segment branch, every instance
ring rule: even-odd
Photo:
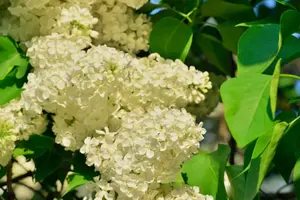
[[[30,171],[22,175],[16,177],[10,180],[12,182],[10,183],[15,183],[27,177],[32,176],[33,176],[33,173]],[[6,186],[7,185],[8,187],[8,182],[9,181],[0,183],[0,187]],[[7,172],[7,176],[8,178],[8,174]]]
[[[269,194],[265,192],[262,190],[260,190],[261,195],[261,199],[264,200],[272,200],[277,199],[284,200],[288,200],[296,198],[296,193],[293,191],[288,192],[284,193],[281,193],[282,190],[287,187],[293,184],[293,182],[289,183],[278,189],[279,190],[275,193]]]
[[[14,200],[15,198],[15,196],[12,185],[13,182],[12,177],[13,173],[12,172],[12,161],[10,161],[8,165],[7,177],[7,181],[6,182],[7,188],[8,200]]]
[[[230,152],[229,161],[230,164],[233,165],[235,164],[235,155],[237,152],[237,146],[236,142],[233,137],[234,136],[230,135],[229,145],[231,150]]]

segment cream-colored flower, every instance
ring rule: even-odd
[[[27,140],[31,134],[40,134],[44,132],[47,125],[47,121],[45,116],[34,112],[31,110],[24,110],[22,102],[14,100],[4,106],[0,107],[0,165],[5,166],[11,158],[11,156],[15,147],[15,141],[20,140]]]
[[[111,181],[111,187],[117,192],[119,196],[126,198],[141,199],[147,191],[157,187],[162,183],[167,183],[176,181],[177,174],[180,173],[182,163],[189,159],[192,155],[198,151],[199,143],[203,138],[204,130],[202,124],[196,125],[193,117],[184,110],[162,108],[158,107],[150,107],[146,110],[139,108],[129,112],[121,112],[116,115],[121,118],[122,122],[121,128],[116,132],[111,133],[107,130],[94,138],[87,138],[81,150],[86,156],[88,165],[93,165],[101,172],[101,176]]]

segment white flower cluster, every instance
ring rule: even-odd
[[[118,131],[114,132],[97,130],[99,136],[86,138],[85,143],[80,150],[81,153],[86,154],[87,158],[87,164],[95,166],[97,170],[101,172],[101,177],[111,182],[111,186],[121,199],[143,199],[144,195],[151,190],[155,190],[160,187],[160,184],[164,184],[176,181],[177,175],[181,169],[181,164],[190,158],[192,154],[197,152],[199,147],[199,143],[203,138],[205,131],[202,127],[203,124],[195,125],[194,118],[183,109],[183,110],[154,107],[149,107],[146,111],[143,109],[136,109],[130,112],[122,111],[118,114],[122,123]]]
[[[9,130],[13,128],[5,121],[2,121],[1,119],[0,126],[0,149],[1,147],[0,156],[0,166],[4,166],[8,164],[8,163],[11,158],[13,151],[15,147],[15,142],[17,139],[17,137]]]
[[[92,47],[87,52],[83,51],[88,45],[88,41],[81,37],[74,41],[68,37],[61,35],[55,34],[48,36],[34,39],[28,49],[31,64],[36,70],[28,76],[29,83],[25,85],[25,90],[22,96],[27,102],[26,107],[40,113],[44,110],[51,113],[55,113],[53,130],[57,135],[56,142],[61,144],[71,150],[79,149],[82,145],[85,138],[94,135],[96,130],[100,130],[107,126],[111,130],[118,130],[118,120],[114,114],[120,109],[131,110],[140,107],[146,108],[151,105],[159,105],[167,107],[185,107],[188,103],[204,101],[204,95],[212,86],[207,73],[203,73],[191,67],[190,69],[180,61],[174,61],[162,59],[156,54],[151,55],[147,58],[138,59],[115,49],[104,46]]]
[[[10,35],[15,39],[24,42],[28,41],[35,36],[44,36],[53,33],[75,33],[81,35],[89,35],[96,39],[93,44],[104,44],[121,49],[130,53],[135,53],[139,51],[148,49],[148,41],[152,26],[149,18],[143,14],[137,14],[134,9],[140,8],[148,0],[133,0],[129,1],[121,0],[66,0],[10,0],[9,2],[5,0],[0,6],[0,35]],[[91,28],[95,25],[95,31]]]
[[[137,9],[141,7],[146,3],[149,1],[147,0],[117,0],[117,1],[125,4],[130,7]]]
[[[143,200],[213,200],[213,196],[205,195],[200,194],[199,188],[195,186],[191,187],[187,185],[175,185],[170,183],[166,184],[159,185],[157,189],[150,190],[144,193],[142,197],[137,198]],[[98,177],[96,177],[94,182],[87,183],[88,190],[96,192],[94,200],[103,200],[103,198],[106,200],[113,200],[116,198],[116,194],[113,190],[112,184]],[[122,197],[118,196],[118,199],[126,200],[130,200],[135,198]],[[90,196],[83,199],[85,200],[90,200],[94,199]]]
[[[100,22],[95,26],[95,30],[99,32],[101,36],[95,40],[95,44],[106,44],[110,46],[115,47],[119,49],[127,52],[131,52],[135,53],[141,50],[147,50],[149,37],[152,27],[149,19],[144,14],[136,15],[132,8],[128,7],[123,3],[119,3],[123,0],[120,0],[117,2],[110,0],[102,0],[101,4],[96,4],[95,12]],[[125,1],[129,3],[134,1]]]
[[[163,187],[162,191],[157,196],[156,200],[213,200],[213,198],[211,196],[207,195],[203,195],[199,193],[200,191],[198,187],[195,187],[197,186],[191,187],[186,185],[182,187],[174,186],[166,185],[168,186]]]
[[[5,166],[11,158],[15,145],[15,141],[20,140],[27,140],[31,134],[40,134],[44,132],[47,125],[47,121],[45,116],[36,113],[32,111],[23,111],[23,106],[21,102],[17,101],[13,101],[1,108],[0,106],[0,150],[1,148],[0,155],[0,166]]]

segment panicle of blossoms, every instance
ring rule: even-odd
[[[10,17],[16,21],[16,17],[20,18],[18,23],[11,22],[12,26],[9,27],[8,33],[13,36],[16,40],[26,41],[32,38],[33,36],[46,35],[53,33],[62,33],[68,35],[78,35],[80,36],[85,35],[93,37],[97,37],[98,33],[92,30],[93,25],[97,23],[98,19],[92,16],[89,9],[84,7],[82,8],[75,4],[61,3],[58,1],[58,5],[52,0],[46,3],[42,4],[44,6],[32,7],[27,6],[21,7],[20,5],[14,7],[12,6],[8,9],[12,16]],[[54,5],[50,4],[53,3]]]
[[[123,3],[124,3],[129,6],[133,8],[138,9],[148,2],[148,0],[118,0]]]
[[[179,186],[166,185],[161,188],[160,193],[156,196],[155,200],[213,200],[213,197],[208,195],[204,195],[200,194],[200,189],[197,187],[196,186],[192,187],[187,185]],[[146,200],[146,199],[147,198],[143,199]]]
[[[6,35],[8,34],[18,41],[25,42],[36,36],[44,36],[53,33],[61,33],[81,35],[89,35],[94,38],[99,38],[94,40],[94,44],[106,44],[110,46],[115,47],[127,52],[134,53],[148,49],[149,35],[151,31],[152,27],[150,20],[145,14],[137,14],[134,9],[139,7],[146,3],[145,0],[134,1],[94,0],[69,0],[65,1],[61,0],[23,0],[21,1],[11,0],[9,4],[1,5],[0,12],[3,8],[3,13],[0,13],[3,18],[0,22],[0,34]],[[92,26],[96,24],[96,31],[92,31]]]
[[[29,107],[39,113],[43,110],[55,114],[53,129],[57,136],[56,141],[69,149],[74,150],[80,148],[85,138],[94,134],[96,129],[102,129],[107,126],[111,130],[116,130],[118,126],[118,120],[113,116],[121,107],[130,110],[139,107],[146,107],[152,104],[181,108],[190,102],[197,102],[204,99],[204,94],[211,86],[208,74],[190,69],[180,61],[165,60],[156,55],[152,55],[148,58],[138,59],[115,49],[104,46],[92,47],[87,52],[83,51],[89,44],[88,37],[76,37],[54,34],[45,37],[35,38],[29,45],[27,54],[30,58],[31,65],[36,69],[28,75],[28,83],[24,86],[25,90],[22,95],[27,109]]]
[[[91,196],[85,196],[84,200],[104,200],[102,199],[109,200],[115,200],[117,195],[116,194],[111,185],[108,181],[103,178],[101,178],[98,176],[99,177],[94,177],[94,181],[91,181],[87,183],[85,188],[89,194],[95,193],[95,197],[94,198],[90,195]],[[120,199],[119,197],[118,195],[118,199]]]
[[[187,185],[183,185],[179,186],[172,184],[160,184],[157,188],[153,188],[144,193],[142,197],[136,198],[143,200],[213,200],[213,197],[208,195],[202,195],[198,187],[194,186],[192,187]],[[87,197],[83,200],[102,200],[103,198],[107,200],[115,200],[116,194],[113,189],[112,184],[105,180],[98,177],[96,177],[93,182],[89,182],[86,186],[87,190],[95,193],[95,198]],[[133,198],[131,198],[118,194],[118,200],[129,200]]]
[[[109,1],[100,1],[100,3],[96,4],[94,9],[95,15],[99,20],[99,23],[95,26],[95,30],[100,33],[100,37],[94,41],[96,45],[99,44],[105,44],[112,47],[131,53],[136,53],[142,50],[146,51],[148,50],[149,36],[152,29],[152,25],[149,18],[144,14],[138,14],[134,13],[134,10],[123,3],[113,1]]]
[[[129,7],[133,8],[137,10],[138,9],[148,2],[148,0],[97,0],[95,1],[100,2],[104,3],[103,2],[109,5],[113,5],[118,3],[122,3]]]
[[[2,166],[6,166],[11,158],[13,151],[15,147],[15,142],[17,139],[17,138],[12,131],[11,132],[12,127],[7,121],[9,120],[5,119],[2,119],[2,117],[0,117],[0,149],[1,147],[0,156],[0,167]]]
[[[23,108],[23,103],[20,101],[15,101],[15,100],[1,107],[0,108],[0,165],[5,166],[10,159],[14,149],[16,140],[27,140],[31,134],[39,134],[43,133],[46,129],[47,123],[46,117],[30,110],[26,111]]]
[[[15,40],[23,42],[30,40],[34,36],[46,35],[50,33],[56,22],[56,18],[60,15],[61,11],[61,2],[58,0],[20,0],[22,1],[11,0],[9,5],[5,6],[8,13],[2,20],[0,27],[1,33],[3,34],[12,36]]]
[[[181,164],[190,158],[192,154],[197,152],[199,147],[199,143],[203,138],[205,131],[201,123],[196,125],[192,116],[183,109],[180,110],[176,109],[160,108],[161,107],[148,107],[146,110],[142,108],[138,108],[130,112],[121,110],[117,115],[121,120],[121,127],[116,132],[110,132],[107,128],[106,131],[97,130],[98,136],[86,138],[80,152],[86,154],[87,162],[88,165],[94,165],[101,173],[101,177],[111,182],[111,186],[118,195],[134,199],[141,199],[147,191],[157,187],[163,183],[175,182],[178,174],[181,169]]]
[[[61,12],[61,16],[57,19],[56,26],[54,27],[52,32],[61,33],[67,35],[90,36],[95,38],[98,37],[98,32],[92,30],[94,24],[95,25],[98,21],[98,19],[93,17],[90,12],[87,8],[81,8],[78,6],[72,6],[68,8],[63,8]]]
[[[152,104],[159,104],[168,107],[173,107],[180,108],[185,107],[189,103],[193,103],[197,104],[201,102],[205,99],[205,94],[212,86],[207,72],[197,71],[192,65],[189,69],[183,62],[178,59],[174,61],[169,59],[165,59],[159,56],[159,54],[152,54],[148,57],[139,59],[138,62],[133,61],[129,63],[129,67],[127,81],[123,82],[122,93],[124,94],[122,99],[123,105],[130,109],[141,106],[145,107]]]
[[[112,114],[120,108],[119,104],[120,98],[118,94],[119,83],[118,74],[122,74],[120,68],[133,59],[130,55],[120,52],[115,49],[103,46],[103,48],[93,48],[86,53],[82,49],[86,47],[81,42],[75,41],[56,35],[38,39],[28,50],[28,55],[33,59],[29,60],[36,70],[28,75],[28,82],[25,86],[25,90],[21,96],[27,101],[27,107],[35,110],[40,113],[44,110],[51,113],[55,114],[53,131],[57,134],[56,142],[73,150],[80,148],[85,138],[94,133],[96,129],[103,129],[106,125],[107,127]]]

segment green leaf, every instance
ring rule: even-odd
[[[26,142],[26,140],[18,142],[13,155],[15,157],[22,155],[24,155],[29,158],[34,158],[38,157],[42,155],[47,151],[52,149],[55,143],[53,138],[47,136],[39,135],[32,135]]]
[[[219,31],[221,35],[223,44],[225,48],[229,49],[231,51],[236,54],[237,53],[238,41],[242,34],[244,33],[245,29],[246,28],[240,27],[235,27],[235,24],[237,23],[230,21],[226,21],[226,22],[218,24],[217,28]]]
[[[19,97],[20,97],[21,94],[23,90],[22,88],[18,88],[17,85],[12,85],[14,86],[9,86],[2,89],[1,87],[0,90],[0,105],[3,105],[7,103],[13,99],[15,99]]]
[[[287,128],[289,124],[285,122],[281,122],[279,123],[275,124],[273,132],[272,137],[269,144],[264,152],[262,156],[263,166],[262,170],[263,178],[261,175],[259,183],[261,184],[264,176],[266,175],[268,167],[269,167],[275,155],[276,151],[276,149],[281,139],[285,133],[285,131]]]
[[[297,199],[300,199],[300,159],[298,160],[297,161],[294,168],[294,172],[293,179],[296,193],[297,197]]]
[[[169,4],[171,7],[176,9],[176,10],[186,14],[193,10],[194,8],[198,8],[197,7],[200,2],[200,0],[163,0],[163,2]]]
[[[299,131],[300,127],[300,124],[295,124],[295,125],[291,127],[289,131],[284,135],[279,144],[277,148],[276,153],[274,158],[274,162],[275,166],[278,171],[282,176],[287,183],[288,183],[291,175],[291,173],[298,158],[300,151],[299,143],[300,139]],[[291,119],[295,119],[295,113],[291,112],[289,112],[290,117],[289,117],[288,121],[291,121]],[[285,113],[285,116],[281,115],[285,118],[288,113]]]
[[[72,161],[74,169],[73,171],[76,173],[83,175],[87,180],[93,180],[93,177],[100,175],[98,174],[100,173],[96,172],[94,167],[87,166],[85,163],[86,163],[86,159],[84,155],[77,151],[78,152],[75,152],[74,156]]]
[[[227,166],[226,168],[226,172],[228,176],[231,187],[232,199],[236,200],[243,199],[243,198],[245,191],[245,176],[243,175],[239,176],[243,171],[244,170],[244,166],[242,165],[233,165],[231,166]]]
[[[245,191],[244,195],[242,199],[245,200],[253,200],[256,195],[259,189],[260,188],[257,188],[259,176],[260,166],[261,161],[261,157],[254,158],[256,159],[251,160],[250,167],[247,176],[245,186]]]
[[[154,24],[158,23],[161,19],[168,17],[172,17],[177,19],[181,21],[185,20],[184,19],[184,17],[176,12],[172,9],[164,9],[155,14],[151,16],[151,20],[153,23]]]
[[[0,80],[0,105],[3,105],[7,103],[13,99],[20,97],[20,95],[23,90],[19,84],[17,83],[21,80],[16,79],[15,74],[16,76],[17,70],[15,69],[9,73],[3,80]]]
[[[299,30],[300,22],[299,17],[300,19],[300,13],[294,10],[286,10],[281,16],[280,20],[281,30],[281,34],[283,39],[288,36],[298,31]]]
[[[280,76],[281,64],[281,59],[279,59],[276,64],[274,72],[272,77],[270,89],[270,98],[271,110],[273,114],[273,118],[275,118],[275,115],[277,103],[277,95],[279,83]]]
[[[228,146],[224,145],[220,145],[217,151],[207,154],[200,154],[193,156],[191,160],[187,161],[184,165],[182,169],[182,173],[186,174],[188,178],[188,184],[192,186],[197,186],[201,188],[201,194],[207,194],[212,195],[215,199],[222,200],[226,200],[226,192],[224,184],[224,173],[226,164],[230,150]]]
[[[245,27],[260,26],[264,26],[266,24],[276,24],[277,22],[273,19],[271,17],[267,17],[267,18],[262,19],[249,22],[243,22],[236,25],[236,27]]]
[[[247,76],[241,77],[231,79],[225,82],[221,87],[221,95],[224,105],[225,113],[225,117],[228,124],[229,128],[239,147],[243,147],[245,146],[260,136],[265,134],[273,129],[273,123],[272,119],[273,113],[271,113],[269,101],[270,99],[270,88],[271,80],[272,76],[266,75],[256,74]]]
[[[279,32],[280,26],[276,24],[267,24],[263,26],[254,26],[249,28],[241,37],[239,41],[238,48],[238,76],[251,73],[261,73],[265,71],[269,67],[276,57],[281,46],[281,41]]]
[[[276,0],[276,2],[281,4],[287,6],[296,10],[296,7],[292,6],[294,5],[290,3],[285,0]]]
[[[36,182],[39,182],[43,180],[52,174],[59,168],[62,163],[63,159],[62,159],[61,155],[58,154],[52,151],[47,151],[46,153],[39,157],[35,159],[34,159],[36,170],[34,176]]]
[[[4,177],[6,174],[8,170],[8,168],[6,167],[0,167],[0,178],[1,180],[3,176]]]
[[[201,13],[201,15],[209,17],[220,17],[227,20],[242,20],[244,21],[256,19],[252,7],[247,5],[234,3],[226,1],[220,0],[206,0],[202,5],[200,9]]]
[[[198,33],[196,36],[196,42],[205,56],[206,56],[210,63],[216,66],[218,70],[223,73],[229,75],[231,74],[231,53],[226,49],[225,49],[221,43],[214,40],[206,35],[207,34]]]
[[[284,40],[280,51],[278,55],[278,57],[283,59],[284,63],[287,63],[299,57],[300,55],[300,40],[297,38],[291,35],[289,36],[287,36]]]
[[[13,70],[15,66],[18,66],[18,71],[16,75],[18,79],[22,78],[25,74],[27,70],[28,64],[28,60],[19,53],[17,47],[13,41],[8,37],[4,36],[0,36],[0,80],[2,80]]]
[[[250,168],[246,179],[245,195],[243,199],[246,200],[251,200],[255,197],[259,190],[262,182],[267,173],[271,163],[275,155],[276,151],[278,145],[280,140],[284,134],[288,126],[288,123],[284,122],[280,122],[275,125],[272,134],[272,136],[269,143],[264,151],[261,156],[257,157],[256,158],[251,160]]]
[[[14,149],[13,157],[17,157],[23,155],[25,156],[30,155],[34,155],[35,153],[34,151],[26,148],[20,148],[18,147]]]
[[[72,174],[67,177],[68,184],[68,187],[66,191],[63,195],[64,196],[71,191],[89,182],[91,180],[87,180],[83,175],[76,173]]]
[[[0,105],[3,105],[7,103],[13,99],[19,98],[23,90],[22,87],[24,83],[27,79],[27,78],[25,75],[23,78],[19,79],[16,78],[16,74],[19,72],[18,69],[19,68],[15,68],[2,80],[0,80]]]
[[[252,159],[254,159],[260,156],[264,151],[270,142],[270,141],[272,137],[272,132],[268,132],[270,133],[267,133],[259,137],[256,142],[251,158]]]
[[[150,35],[150,48],[152,52],[157,52],[162,56],[166,58],[175,59],[180,59],[184,61],[188,53],[192,43],[193,33],[191,27],[187,25],[175,18],[171,17],[165,17],[155,24],[152,31]]]
[[[290,99],[288,103],[291,104],[300,102],[300,97],[297,97]]]
[[[253,152],[256,144],[256,140],[250,143],[250,144],[246,146],[244,156],[244,163],[245,169],[250,164]]]

